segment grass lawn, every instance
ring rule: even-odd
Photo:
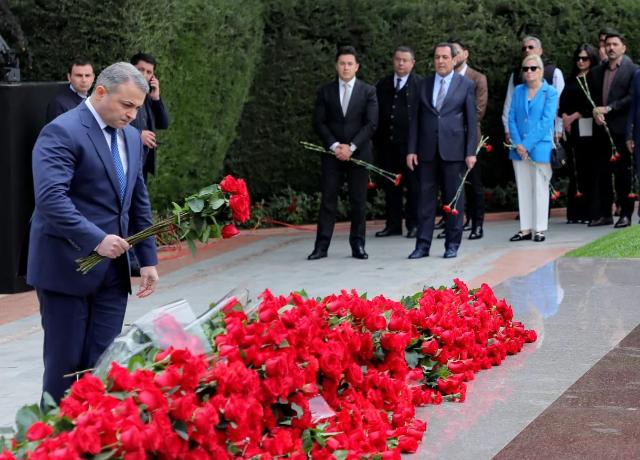
[[[640,225],[633,225],[622,230],[617,230],[575,250],[568,253],[567,256],[576,257],[620,258],[640,258]]]

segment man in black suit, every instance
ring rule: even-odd
[[[638,68],[626,54],[626,42],[624,36],[618,32],[610,30],[605,41],[607,60],[588,73],[592,96],[597,107],[593,111],[595,121],[597,125],[595,132],[596,145],[593,184],[594,196],[590,213],[590,226],[610,225],[613,223],[611,211],[613,200],[612,171],[614,176],[616,200],[620,207],[620,216],[614,227],[619,228],[630,226],[635,200],[629,197],[633,175],[630,153],[625,146],[625,136],[626,122],[632,99],[632,87],[633,77]],[[616,161],[611,162],[612,150],[609,139],[603,126],[604,122],[608,127],[619,155]]]
[[[443,190],[443,203],[450,203],[454,196],[465,172],[465,166],[472,169],[476,162],[475,152],[478,141],[474,82],[454,72],[455,47],[448,43],[439,43],[434,50],[434,61],[436,74],[424,79],[420,88],[417,114],[412,120],[410,128],[407,161],[409,169],[417,168],[418,179],[420,188],[418,210],[418,232],[415,249],[408,257],[414,259],[428,256],[433,235],[438,190]],[[445,249],[444,258],[455,258],[461,242],[463,225],[464,194],[462,194],[455,207],[457,214],[448,216],[445,227]]]
[[[408,169],[406,160],[409,124],[413,110],[418,100],[418,87],[422,77],[412,71],[415,64],[414,50],[406,46],[399,46],[394,53],[393,61],[394,73],[380,80],[376,86],[379,109],[379,127],[374,138],[374,143],[382,168],[397,174],[402,174],[401,186],[396,186],[388,181],[384,181],[386,224],[384,229],[376,233],[376,238],[402,234],[403,209],[408,238],[415,238],[417,234],[417,198],[418,186],[415,172]],[[406,189],[406,200],[403,207],[403,196]]]
[[[348,184],[351,209],[351,226],[349,240],[354,258],[367,260],[368,256],[365,250],[366,210],[366,197],[369,174],[365,168],[348,161],[352,156],[367,162],[372,162],[372,152],[371,139],[377,126],[378,108],[375,88],[355,78],[359,67],[356,50],[350,46],[339,48],[336,59],[337,80],[321,87],[318,93],[313,116],[314,129],[321,139],[324,147],[333,151],[336,155],[322,154],[322,195],[316,239],[313,252],[308,256],[309,261],[326,257],[333,231],[336,217],[338,193],[346,176]]]
[[[46,118],[46,122],[49,123],[58,116],[76,107],[87,98],[95,77],[94,71],[91,62],[84,58],[78,57],[70,63],[67,75],[69,85],[60,90],[47,106]]]
[[[152,55],[145,53],[138,53],[132,57],[130,61],[143,75],[150,86],[150,90],[145,100],[144,106],[139,111],[137,117],[131,125],[139,129],[141,133],[141,137],[144,147],[144,153],[143,174],[145,182],[147,182],[148,173],[156,174],[156,150],[158,146],[155,133],[157,129],[167,129],[169,126],[169,117],[166,109],[160,96],[160,82],[155,74],[156,66],[156,59]]]

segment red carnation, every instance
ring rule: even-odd
[[[222,228],[221,233],[223,239],[226,239],[231,238],[239,234],[240,233],[236,226],[232,224],[227,224]]]
[[[220,183],[220,189],[224,192],[234,194],[244,194],[248,195],[246,184],[243,179],[237,179],[230,175],[226,175]]]
[[[490,144],[485,144],[485,149],[487,153],[491,152],[493,149],[492,145]]]
[[[638,195],[635,193],[632,192],[628,194],[628,198],[633,200],[637,199]]]
[[[459,211],[457,209],[453,208],[452,210],[451,208],[451,213],[453,216],[457,216],[459,213]]]
[[[583,197],[583,193],[578,190],[577,192],[576,190],[575,197],[575,198],[579,198]]]
[[[378,186],[377,185],[375,182],[371,181],[369,181],[367,185],[367,188],[370,190],[374,189]]]
[[[32,441],[37,441],[45,438],[49,436],[53,433],[53,428],[49,425],[43,422],[39,421],[31,425],[28,430],[26,434],[27,440]]]
[[[243,223],[249,219],[250,215],[250,201],[248,195],[234,195],[230,197],[229,204],[232,211],[233,219],[238,222]]]
[[[401,182],[402,178],[402,174],[397,174],[395,177],[394,184],[395,186],[399,186]]]
[[[443,212],[445,212],[447,214],[451,213],[452,211],[451,207],[448,205],[444,205],[442,208]]]

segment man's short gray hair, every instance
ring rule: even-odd
[[[149,92],[149,85],[144,77],[138,69],[131,64],[126,62],[119,62],[111,65],[104,69],[99,75],[96,81],[96,86],[103,86],[109,91],[113,91],[117,86],[131,81],[146,94]]]
[[[522,39],[522,43],[523,45],[528,41],[534,41],[536,45],[536,48],[542,48],[542,44],[540,39],[537,37],[532,35],[528,35]]]

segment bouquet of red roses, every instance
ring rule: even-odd
[[[201,189],[198,193],[188,196],[181,206],[174,202],[171,216],[158,222],[144,230],[127,238],[126,241],[132,246],[152,236],[169,231],[176,231],[179,240],[186,241],[194,254],[196,249],[195,242],[200,241],[205,243],[211,238],[230,238],[240,233],[233,222],[245,223],[250,217],[250,198],[245,181],[228,175],[218,184],[213,184]],[[91,255],[77,260],[79,272],[86,274],[105,258],[94,251]]]

